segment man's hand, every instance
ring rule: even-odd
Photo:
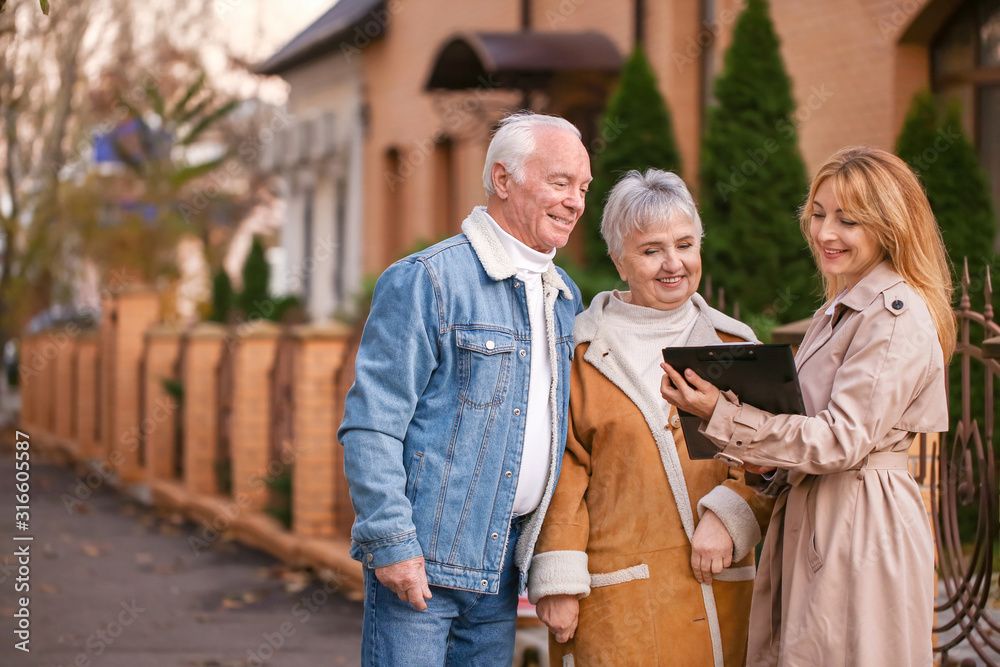
[[[417,610],[427,610],[425,599],[431,599],[432,595],[427,582],[423,556],[418,557],[375,569],[375,574],[379,582],[394,592],[403,602],[408,602]]]
[[[695,415],[708,422],[713,413],[721,391],[716,387],[696,374],[693,370],[689,369],[685,372],[683,377],[667,363],[660,363],[665,374],[661,380],[661,395],[670,405]]]
[[[691,562],[694,575],[698,582],[708,584],[712,583],[713,574],[720,574],[724,568],[731,566],[734,543],[726,527],[716,514],[710,510],[706,510],[695,531],[692,541],[692,553]]]
[[[536,613],[554,635],[557,642],[563,643],[574,637],[579,617],[579,599],[574,595],[553,595],[540,598],[536,606]]]

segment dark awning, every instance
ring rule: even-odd
[[[527,89],[542,86],[553,74],[570,71],[594,71],[615,73],[620,70],[623,58],[615,45],[605,34],[597,32],[524,32],[488,32],[462,33],[447,40],[435,60],[426,88],[430,90],[442,89],[455,90],[482,87],[497,87]]]
[[[382,36],[387,28],[388,13],[385,9],[386,0],[339,0],[334,6],[267,60],[252,69],[256,74],[277,75],[339,49],[343,43],[360,49],[369,42]],[[369,30],[359,33],[354,29],[363,25]]]

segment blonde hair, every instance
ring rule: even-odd
[[[801,211],[800,227],[819,266],[819,252],[810,233],[813,204],[818,188],[829,178],[833,179],[834,194],[846,216],[855,221],[877,242],[891,268],[923,298],[931,314],[946,361],[952,356],[956,345],[956,322],[952,307],[953,286],[950,267],[940,230],[920,182],[904,161],[889,152],[874,147],[861,146],[841,149],[829,158],[814,177],[807,200]],[[845,288],[843,277],[823,275],[826,298],[832,298]]]

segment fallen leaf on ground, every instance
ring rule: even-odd
[[[83,542],[80,546],[84,553],[88,556],[93,557],[97,557],[101,555],[101,550],[99,546],[87,542]]]

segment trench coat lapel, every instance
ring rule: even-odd
[[[795,357],[796,369],[800,370],[806,361],[825,345],[833,333],[833,318],[825,314],[825,307],[816,314],[804,337],[804,345],[798,351]]]

